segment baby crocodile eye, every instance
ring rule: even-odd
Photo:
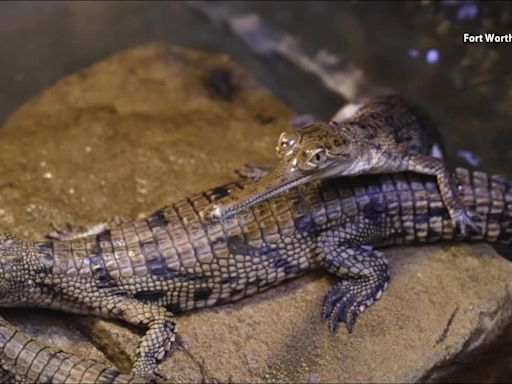
[[[320,164],[325,158],[325,151],[322,149],[320,149],[316,151],[310,156],[309,161],[310,162],[317,164]]]
[[[287,132],[283,132],[280,136],[276,147],[276,153],[279,158],[283,157],[286,152],[296,144],[297,140],[296,136]]]
[[[302,153],[303,162],[300,162],[303,164],[299,167],[303,170],[311,170],[316,169],[325,163],[326,155],[325,151],[322,147],[317,149],[311,149]]]

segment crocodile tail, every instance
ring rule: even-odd
[[[33,339],[28,335],[19,331],[10,323],[0,317],[0,343],[2,347],[2,359],[0,359],[0,381],[5,382],[28,383],[42,382],[46,383],[61,382],[77,383],[81,382],[125,384],[130,383],[144,383],[143,379],[121,373],[117,369],[109,367],[99,362],[65,352],[53,347],[47,346]]]

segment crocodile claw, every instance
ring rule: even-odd
[[[455,228],[459,228],[460,232],[463,236],[467,236],[471,234],[477,235],[481,235],[483,232],[482,224],[482,220],[479,215],[471,211],[462,209],[454,212],[452,216]]]
[[[152,380],[155,384],[161,384],[170,382],[169,377],[164,373],[160,370],[158,369],[154,371],[154,372]]]
[[[249,164],[244,164],[243,168],[237,169],[236,168],[235,173],[241,177],[241,178],[253,181],[257,181],[267,174],[270,170],[270,166],[257,165]]]
[[[359,309],[357,306],[357,298],[353,294],[349,294],[344,297],[340,299],[334,307],[329,317],[329,327],[332,333],[336,333],[339,327],[340,323],[345,323],[347,329],[349,333],[351,333],[356,320],[358,315],[360,314]]]
[[[84,232],[87,231],[87,228],[82,226],[73,225],[69,223],[65,223],[64,226],[61,226],[53,222],[52,221],[51,226],[53,230],[45,236],[51,240],[57,240],[62,241],[67,240]]]
[[[332,288],[325,297],[322,310],[322,320],[328,320],[328,324],[332,333],[336,333],[339,327],[340,323],[345,323],[348,332],[351,333],[356,322],[358,316],[377,301],[382,295],[387,286],[387,281],[381,282],[366,278],[358,279],[345,280],[338,283]]]

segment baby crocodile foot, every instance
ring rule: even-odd
[[[236,169],[235,172],[238,175],[243,179],[254,181],[256,181],[260,179],[268,173],[270,169],[270,166],[264,166],[249,164],[244,164],[244,168]]]
[[[329,319],[329,327],[334,334],[337,331],[340,323],[345,323],[349,333],[351,333],[358,316],[377,301],[382,295],[383,291],[387,288],[388,280],[382,281],[376,281],[370,278],[360,278],[341,281],[332,288],[325,297],[322,312],[322,320]]]
[[[465,236],[469,235],[471,230],[476,234],[482,234],[482,219],[475,213],[462,208],[456,210],[451,213],[452,221],[454,227],[459,229],[462,235]]]
[[[114,216],[113,218],[104,222],[95,225],[87,226],[80,226],[67,223],[63,226],[61,226],[55,223],[51,223],[53,230],[46,237],[51,240],[66,241],[97,235],[102,232],[129,222],[133,220],[123,216]]]

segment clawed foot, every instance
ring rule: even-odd
[[[104,231],[121,225],[130,222],[130,218],[122,216],[114,216],[113,218],[105,222],[90,226],[80,226],[67,223],[63,226],[61,226],[55,223],[51,223],[53,231],[46,235],[47,238],[51,240],[66,241],[97,235]]]
[[[153,322],[153,326],[149,323],[150,328],[139,346],[135,361],[132,368],[131,374],[135,376],[141,377],[151,382],[161,383],[169,381],[166,375],[158,369],[158,363],[162,361],[170,352],[176,338],[175,328],[175,324],[171,316],[168,312],[163,319]],[[137,309],[143,311],[144,306]]]
[[[153,374],[149,376],[143,377],[136,375],[131,374],[137,378],[133,382],[135,383],[156,384],[160,384],[169,383],[170,381],[169,377],[161,371],[157,369]]]
[[[158,347],[155,354],[149,354],[145,356],[138,356],[132,368],[131,374],[145,379],[152,383],[162,383],[169,382],[169,378],[163,372],[158,369],[158,362],[162,361],[166,355],[170,353],[172,345],[175,339],[175,334],[173,334],[169,340],[165,344]]]
[[[154,373],[154,377],[153,381],[157,384],[170,382],[169,379],[169,377],[161,371],[157,369]]]
[[[377,301],[381,297],[383,292],[387,287],[389,279],[386,275],[385,281],[377,281],[371,278],[364,278],[344,280],[338,283],[329,291],[324,300],[322,312],[322,320],[329,319],[329,327],[334,334],[337,331],[340,323],[345,323],[349,333],[351,333],[358,316]]]
[[[475,213],[471,211],[464,209],[459,209],[452,214],[452,221],[455,228],[459,228],[460,231],[463,236],[467,236],[472,232],[477,235],[481,235],[483,231],[481,218]]]
[[[87,231],[87,227],[74,225],[67,223],[63,226],[57,224],[52,222],[51,225],[53,231],[46,235],[47,239],[54,240],[62,241],[71,240],[78,237],[83,233]]]
[[[260,179],[267,174],[270,169],[270,166],[260,166],[248,164],[245,164],[243,168],[234,170],[236,171],[234,172],[241,177],[241,178],[253,181],[256,181]]]
[[[168,376],[158,369],[155,359],[138,359],[134,365],[131,374],[135,376],[143,378],[146,382],[151,383],[159,384],[169,382]]]

